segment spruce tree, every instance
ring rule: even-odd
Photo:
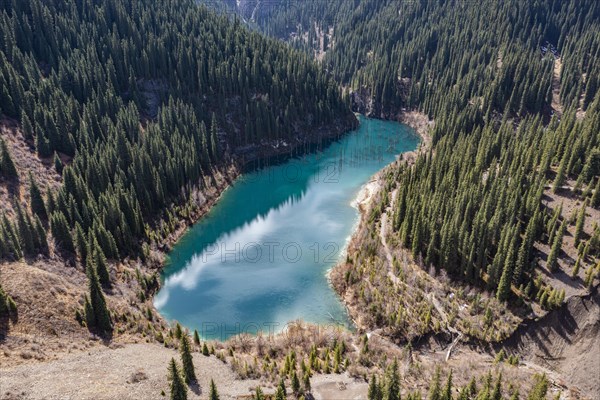
[[[581,208],[577,218],[574,235],[574,242],[575,246],[578,246],[580,242],[582,234],[583,234],[583,229],[585,221],[586,207],[586,203],[585,201]]]
[[[98,244],[98,243],[94,238],[94,248],[92,253],[93,259],[93,263],[95,267],[101,284],[105,287],[111,287],[110,276],[107,261],[102,250]]]
[[[368,400],[382,400],[382,393],[381,391],[375,374],[374,373],[371,377],[368,389]]]
[[[428,397],[428,400],[441,400],[442,395],[440,379],[440,370],[438,366],[435,371],[433,379],[430,385]]]
[[[4,176],[5,178],[10,180],[13,179],[18,179],[18,173],[7,146],[4,140],[0,137],[0,176]]]
[[[30,172],[29,177],[30,189],[31,211],[36,215],[40,217],[40,219],[45,220],[47,219],[47,213],[44,201],[40,190],[31,173]]]
[[[180,343],[180,350],[182,363],[182,367],[183,375],[187,384],[198,381],[195,374],[195,369],[193,363],[193,358],[191,352],[189,339],[187,335],[182,333]]]
[[[92,265],[87,267],[89,297],[85,301],[90,305],[86,307],[86,320],[101,332],[108,333],[112,331],[112,324],[109,311],[104,296],[96,270]],[[87,310],[91,310],[94,313],[90,316],[87,315]]]
[[[551,250],[548,256],[547,263],[547,267],[550,271],[555,272],[558,268],[558,257],[562,247],[562,243],[564,234],[566,229],[566,219],[561,225],[554,239]]]
[[[253,400],[265,400],[265,397],[263,392],[260,386],[257,386],[255,392],[254,397],[253,395]]]
[[[216,385],[213,379],[211,379],[210,386],[209,396],[209,400],[220,400]]]
[[[293,369],[291,375],[291,380],[292,392],[296,395],[298,395],[300,392],[300,382],[299,380],[295,369]]]
[[[75,250],[71,234],[68,223],[64,215],[61,211],[57,211],[52,214],[50,219],[51,231],[56,243],[57,243],[60,248],[68,252],[73,253],[75,252]]]
[[[181,375],[181,373],[174,358],[171,359],[168,369],[168,378],[171,383],[171,387],[170,400],[187,400],[187,388]]]
[[[400,400],[400,379],[398,367],[398,363],[395,357],[393,363],[387,367],[385,378],[385,383],[383,395],[383,400]]]
[[[284,379],[282,378],[281,377],[278,386],[277,392],[281,392],[283,395],[284,400],[287,395],[287,392]]]
[[[55,169],[59,175],[62,175],[64,167],[64,166],[61,159],[60,158],[57,153],[55,153],[53,162],[54,162]]]
[[[303,374],[303,388],[306,393],[310,393],[311,391],[310,372],[309,374],[308,371]]]
[[[600,178],[598,179],[597,179],[595,187],[592,196],[590,204],[592,208],[599,208],[600,206]]]
[[[450,371],[447,378],[447,379],[443,394],[442,395],[442,400],[452,400],[452,384],[453,373],[451,369]]]
[[[193,337],[194,343],[197,347],[200,343],[200,339],[198,331],[195,328]]]

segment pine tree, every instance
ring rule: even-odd
[[[600,206],[600,179],[597,179],[595,187],[592,196],[590,204],[592,208],[599,208]]]
[[[582,234],[583,234],[583,229],[585,221],[586,207],[586,203],[585,201],[581,208],[577,218],[574,236],[574,242],[575,246],[578,246],[580,242]]]
[[[491,399],[489,400],[502,400],[502,373],[499,373],[499,374],[495,383],[494,388],[491,395]]]
[[[32,174],[30,172],[29,177],[30,188],[31,210],[34,214],[38,216],[43,220],[47,220],[47,213],[45,205],[41,192],[34,179]]]
[[[171,383],[171,393],[170,400],[187,400],[187,389],[176,362],[174,358],[171,359],[168,370],[168,378]],[[214,382],[210,383],[214,385]],[[211,388],[212,391],[212,385]]]
[[[304,392],[306,393],[310,393],[312,388],[311,389],[310,374],[308,371],[303,374],[303,384]]]
[[[54,163],[55,169],[59,175],[62,175],[64,167],[62,161],[56,152],[54,155]]]
[[[548,382],[547,378],[545,374],[541,375],[534,375],[535,384],[534,386],[527,396],[527,400],[546,400],[546,396],[548,388]]]
[[[253,400],[265,400],[265,397],[260,386],[257,386],[255,392],[254,397],[253,395]]]
[[[198,331],[195,328],[193,337],[194,343],[197,347],[200,343],[200,339]]]
[[[382,400],[383,398],[376,376],[373,374],[370,381],[368,389],[368,400]]]
[[[511,283],[513,279],[513,273],[515,261],[514,250],[515,252],[517,234],[515,234],[511,244],[508,249],[508,253],[506,257],[502,275],[499,282],[497,292],[497,297],[499,301],[506,301],[510,293],[511,287]]]
[[[286,400],[286,396],[284,391],[285,390],[280,387],[282,386],[278,386],[275,395],[275,400]]]
[[[558,268],[558,257],[562,247],[562,243],[564,234],[566,229],[566,219],[561,225],[555,238],[550,252],[548,256],[547,267],[550,271],[555,272]]]
[[[446,385],[444,389],[444,391],[442,395],[442,400],[452,400],[452,381],[453,373],[451,369],[447,378]]]
[[[383,400],[400,400],[400,379],[397,359],[395,358],[392,364],[387,367],[385,378],[385,385],[383,391]]]
[[[108,333],[112,331],[112,324],[109,311],[101,287],[98,276],[93,266],[87,266],[89,298],[86,298],[86,319],[91,326],[95,327],[101,332]],[[92,311],[92,315],[88,315],[88,311]]]
[[[215,383],[213,379],[211,379],[210,386],[209,396],[209,400],[220,400],[220,399]]]
[[[442,395],[440,379],[440,370],[438,366],[435,371],[432,383],[431,383],[428,396],[428,400],[442,400]]]
[[[93,259],[93,264],[95,267],[101,284],[105,287],[111,287],[110,276],[107,261],[105,256],[97,241],[94,238],[94,248],[92,253]]]
[[[295,369],[293,369],[291,375],[291,380],[292,392],[296,395],[298,395],[300,392],[300,382],[296,373]]]
[[[61,249],[74,254],[75,250],[71,234],[68,223],[64,215],[61,211],[57,211],[52,214],[50,219],[51,231],[54,238],[56,242],[60,247]]]
[[[4,140],[0,137],[0,176],[4,176],[7,179],[18,179],[18,173],[7,146]]]
[[[190,344],[188,336],[186,334],[182,334],[180,342],[180,350],[181,354],[182,366],[183,375],[187,384],[198,381],[197,380],[193,363],[193,358],[191,354]]]
[[[287,395],[287,392],[284,379],[282,377],[279,382],[277,392],[279,393],[280,391],[283,395],[284,400],[285,399]]]
[[[577,261],[575,261],[575,266],[574,264],[573,269],[571,272],[571,276],[576,279],[579,274],[579,270],[581,267],[581,256],[579,256],[578,258],[577,256]]]

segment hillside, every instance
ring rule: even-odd
[[[458,2],[381,0],[241,1],[145,0],[25,0],[0,3],[0,398],[161,398],[172,392],[190,364],[195,365],[200,382],[189,384],[189,398],[207,398],[213,377],[223,398],[250,398],[258,385],[270,396],[287,388],[286,398],[366,398],[370,400],[479,400],[568,398],[598,399],[600,241],[600,3],[590,0],[567,2],[559,0]],[[406,154],[373,177],[358,199],[361,217],[343,260],[330,273],[331,284],[348,309],[357,331],[317,327],[296,321],[281,336],[237,336],[226,342],[204,341],[178,324],[168,324],[152,307],[165,254],[189,226],[205,214],[246,167],[263,165],[325,145],[358,124],[353,112],[410,124],[424,139],[419,150]],[[182,371],[166,373],[170,358],[180,358]]]
[[[0,193],[0,289],[0,344],[5,350],[1,356],[3,364],[50,358],[73,347],[86,346],[91,334],[126,342],[139,335],[159,336],[166,323],[152,313],[151,296],[158,286],[157,274],[165,249],[204,213],[249,162],[303,153],[309,145],[324,143],[356,126],[357,121],[326,72],[305,55],[244,28],[191,1],[117,1],[30,1],[0,3]],[[31,348],[31,341],[43,340],[47,346]]]

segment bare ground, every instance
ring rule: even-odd
[[[600,400],[600,296],[596,288],[590,295],[582,296],[574,296],[570,299],[559,309],[549,314],[537,321],[522,325],[504,344],[507,349],[517,352],[525,360],[558,373],[564,381],[564,384],[577,389],[591,398]]]

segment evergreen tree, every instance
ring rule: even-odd
[[[575,246],[579,245],[581,238],[582,233],[583,235],[583,229],[585,221],[586,209],[586,203],[584,202],[578,214],[578,215],[575,228],[574,239]]]
[[[34,179],[32,173],[29,174],[31,209],[32,212],[43,220],[47,220],[47,213],[45,205],[41,192]]]
[[[54,162],[55,169],[59,175],[62,175],[64,167],[62,161],[56,152],[54,155],[53,163]]]
[[[188,336],[186,334],[182,334],[180,342],[180,348],[182,364],[182,369],[183,375],[187,384],[198,381],[197,380],[193,363],[193,358],[191,354],[190,344]]]
[[[453,373],[451,369],[450,371],[447,378],[447,379],[443,394],[442,395],[442,400],[452,400],[452,381]]]
[[[213,379],[211,379],[210,386],[209,396],[209,400],[218,400],[220,399],[215,383]]]
[[[170,381],[171,394],[170,396],[171,400],[187,400],[187,389],[186,387],[180,371],[174,358],[172,358],[169,364],[168,373],[168,378]],[[211,385],[215,384],[211,381]],[[212,392],[212,385],[211,390]]]
[[[52,214],[50,220],[51,231],[55,241],[60,248],[68,252],[73,253],[75,252],[75,250],[71,234],[67,220],[64,215],[61,211],[57,211]]]
[[[277,392],[278,393],[282,392],[281,393],[283,394],[283,398],[285,399],[287,395],[287,393],[284,379],[282,378],[281,378],[278,385]]]
[[[253,397],[253,400],[265,400],[265,398],[264,394],[261,389],[259,385],[258,387],[257,385],[255,393]]]
[[[599,208],[600,206],[600,179],[596,179],[596,183],[590,203],[591,207],[595,208]]]
[[[0,137],[0,176],[2,176],[9,180],[16,179],[18,180],[18,173],[7,146],[4,140]]]
[[[291,380],[292,392],[296,395],[298,395],[300,392],[300,382],[296,373],[295,369],[293,369],[291,375]]]
[[[96,270],[101,284],[105,287],[111,287],[110,276],[107,261],[102,250],[94,238],[94,248],[92,254],[93,260],[93,264]]]
[[[89,297],[86,297],[85,302],[86,320],[89,326],[97,328],[100,332],[107,333],[112,332],[112,324],[109,311],[107,307],[98,276],[93,266],[88,266],[87,269],[88,283]]]
[[[440,370],[439,368],[440,367],[436,368],[432,382],[430,385],[429,391],[428,400],[442,400],[442,393],[440,379]]]
[[[534,386],[527,396],[527,400],[545,400],[548,388],[548,382],[547,378],[545,374],[541,375],[536,375],[534,378],[535,382]]]
[[[368,400],[381,400],[383,399],[383,395],[379,385],[377,382],[377,377],[373,374],[370,381],[368,389]]]
[[[399,375],[397,359],[394,359],[393,364],[389,365],[386,371],[385,380],[385,385],[383,391],[383,400],[400,400],[400,377]]]
[[[548,256],[547,264],[547,268],[551,271],[555,272],[558,268],[558,257],[562,247],[563,238],[566,228],[566,219],[561,225],[556,236],[552,245],[551,250]]]

